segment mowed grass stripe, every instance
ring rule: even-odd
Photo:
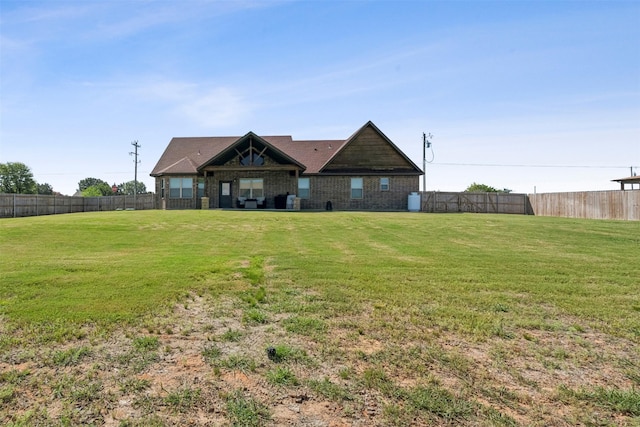
[[[640,337],[640,269],[636,258],[640,244],[640,223],[499,215],[438,215],[398,213],[329,212],[125,211],[10,219],[0,220],[0,309],[7,321],[20,323],[59,322],[98,323],[129,322],[167,306],[186,291],[210,292],[221,295],[241,291],[251,284],[236,275],[257,256],[265,262],[267,284],[274,293],[295,289],[320,295],[325,318],[374,307],[371,316],[381,322],[394,316],[483,337],[494,334],[498,323],[506,320],[531,329],[553,327],[556,318],[571,317],[573,322],[637,341]]]

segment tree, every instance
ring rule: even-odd
[[[33,174],[28,166],[19,162],[8,162],[0,164],[0,193],[32,194],[36,194],[37,190],[37,186],[36,182],[33,178]]]
[[[135,189],[137,194],[143,194],[147,192],[146,187],[144,183],[139,181],[137,183],[137,188],[136,185],[136,181],[129,181],[118,185],[118,194],[133,195]]]
[[[103,181],[103,182],[90,186],[86,188],[82,191],[82,197],[92,197],[109,196],[113,194],[112,187],[107,183]]]
[[[48,195],[53,195],[54,193],[53,188],[50,184],[46,183],[40,184],[38,182],[37,187],[37,194]]]
[[[493,187],[489,186],[485,184],[479,184],[474,182],[468,187],[463,191],[466,192],[484,192],[505,193],[509,193],[513,190],[508,189],[504,188],[506,189],[499,190]]]
[[[100,179],[89,177],[90,178],[86,178],[79,181],[78,186],[79,191],[82,192],[88,188],[96,185],[100,185],[104,184],[110,187],[108,183],[107,182]]]

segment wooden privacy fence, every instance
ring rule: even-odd
[[[492,193],[421,192],[421,211],[425,212],[446,213],[461,212],[484,213],[497,213],[596,219],[633,220],[640,220],[640,191],[636,190],[626,191],[605,191],[530,194]]]
[[[501,193],[478,193],[456,192],[421,192],[421,211],[425,212],[444,213],[464,212],[479,213],[527,214],[531,214],[530,208],[528,202],[528,198],[526,194]]]
[[[640,190],[620,191],[611,191],[576,192],[532,194],[528,195],[533,215],[546,216],[599,219],[636,220],[640,220]]]
[[[579,218],[628,220],[640,220],[640,190],[620,191],[610,191],[530,194],[489,193],[421,192],[421,212],[447,213],[460,212],[485,213],[518,214]],[[78,197],[20,194],[0,194],[0,218],[20,217],[80,212],[108,211],[126,209],[146,210],[158,208],[154,194],[137,195],[134,207],[134,196]]]
[[[155,194],[140,194],[135,197],[135,207],[133,195],[129,195],[94,197],[82,197],[24,194],[0,194],[0,218],[33,216],[83,212],[107,211],[133,209],[140,210],[156,209]]]

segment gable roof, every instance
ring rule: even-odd
[[[348,171],[356,173],[368,170],[376,170],[394,173],[411,174],[423,174],[422,170],[405,155],[372,121],[368,122],[350,136],[340,148],[322,167],[319,171],[323,172],[344,173]],[[364,151],[370,156],[364,157],[358,155]],[[354,162],[353,155],[355,151],[358,161]],[[382,157],[385,164],[379,163]],[[372,153],[374,149],[376,153]]]
[[[166,174],[190,174],[197,173],[198,168],[208,160],[212,158],[221,151],[237,141],[239,137],[174,137],[172,139],[152,171],[150,175],[155,176]],[[188,160],[194,167],[188,168],[184,160]],[[181,166],[185,167],[183,170]]]
[[[286,146],[281,146],[281,149],[285,150],[293,157],[297,159],[306,166],[305,174],[314,174],[319,173],[326,162],[330,160],[341,147],[345,144],[346,140],[301,140],[294,141]]]
[[[244,142],[247,138],[252,137],[275,150],[283,157],[295,163],[300,164],[282,151],[279,147],[288,145],[292,140],[291,136],[272,136],[260,137],[251,132],[241,137],[235,136],[213,137],[173,137],[150,174],[156,176],[167,174],[192,174],[197,173],[203,167],[213,162],[219,161],[224,154],[231,152],[235,154],[234,147]]]
[[[370,120],[346,140],[293,140],[291,136],[259,136],[251,131],[240,137],[235,136],[217,137],[173,137],[150,175],[157,176],[175,174],[198,174],[205,166],[213,164],[221,164],[238,155],[236,149],[243,149],[251,141],[269,149],[269,155],[279,162],[292,164],[303,170],[305,175],[323,173],[348,147],[357,145],[360,137],[366,132],[373,132],[383,141],[394,156],[402,159],[403,167],[401,173],[410,174],[422,174],[421,170],[378,129]]]
[[[304,171],[305,165],[301,163],[280,147],[288,147],[292,142],[291,136],[273,136],[261,137],[252,132],[249,132],[238,139],[230,145],[217,153],[213,157],[202,164],[198,169],[211,164],[223,164],[237,156],[239,152],[244,152],[249,146],[258,147],[264,150],[269,149],[268,155],[279,163],[292,164],[297,166]]]

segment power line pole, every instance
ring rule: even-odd
[[[426,149],[431,147],[431,142],[426,138],[432,139],[433,137],[431,133],[427,134],[426,135],[423,131],[423,173],[424,171],[423,178],[423,192],[426,192],[426,163],[427,165]]]
[[[142,147],[139,145],[137,140],[131,143],[134,147],[134,151],[129,153],[130,155],[134,155],[134,162],[135,166],[134,171],[134,209],[136,209],[137,205],[137,192],[138,188],[137,183],[137,167],[140,162],[138,159],[138,148]]]

